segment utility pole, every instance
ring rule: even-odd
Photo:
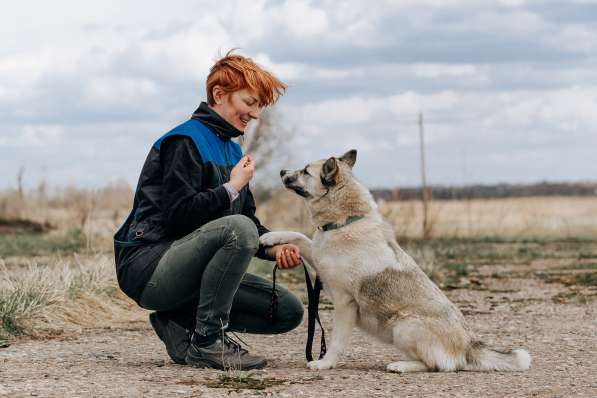
[[[21,201],[24,199],[23,181],[23,177],[25,170],[25,169],[22,165],[19,169],[17,174],[18,196]]]
[[[431,232],[431,227],[428,215],[429,207],[430,193],[427,186],[426,175],[425,143],[424,138],[424,134],[423,115],[420,110],[418,120],[419,127],[420,149],[421,171],[422,186],[421,190],[422,194],[423,210],[423,239],[429,239]]]

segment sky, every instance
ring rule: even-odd
[[[282,1],[51,1],[24,1],[3,3],[0,25],[0,190],[16,186],[19,169],[23,167],[24,186],[33,187],[44,181],[51,186],[100,187],[124,178],[134,187],[148,150],[158,137],[186,120],[205,97],[205,78],[214,61],[233,47],[285,81],[289,87],[274,108],[281,130],[292,131],[285,168],[302,168],[308,161],[339,155],[354,147],[359,152],[354,174],[370,188],[420,185],[418,112],[423,112],[428,183],[448,185],[597,180],[597,0],[542,1],[508,0]]]

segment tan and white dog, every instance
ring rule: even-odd
[[[339,356],[347,345],[355,325],[386,343],[393,344],[405,358],[387,365],[387,370],[392,372],[447,371],[469,370],[474,371],[521,371],[530,368],[531,358],[527,351],[520,349],[501,351],[488,348],[474,336],[467,326],[461,312],[425,274],[410,256],[404,252],[396,242],[393,230],[382,218],[369,191],[352,176],[352,169],[356,160],[356,150],[352,150],[338,158],[333,157],[311,163],[301,170],[291,171],[281,170],[284,186],[303,197],[312,217],[312,222],[318,227],[311,240],[302,234],[295,232],[269,232],[260,238],[261,243],[268,246],[284,243],[293,243],[299,246],[303,258],[315,268],[334,304],[334,320],[331,346],[323,359],[310,362],[306,365],[312,369],[330,369],[336,366]]]

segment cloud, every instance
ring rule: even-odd
[[[455,65],[444,65],[436,63],[421,63],[412,65],[414,71],[414,75],[421,78],[429,78],[433,79],[449,77],[472,77],[478,74],[478,66],[469,64]]]
[[[445,110],[456,107],[460,99],[454,92],[448,91],[426,95],[421,95],[413,92],[409,92],[388,98],[390,109],[394,114],[401,115],[414,115],[421,111],[430,111],[432,112]]]
[[[524,172],[510,170],[510,180],[532,180],[532,176],[542,174],[548,179],[557,168],[556,175],[565,175],[561,162],[562,154],[577,151],[586,145],[597,145],[597,137],[594,126],[597,121],[597,86],[585,88],[576,87],[562,90],[547,90],[539,94],[533,91],[523,91],[502,93],[458,93],[450,91],[425,95],[412,92],[381,98],[358,98],[309,104],[303,111],[307,116],[298,130],[314,138],[298,142],[302,163],[308,162],[310,157],[322,157],[355,146],[360,149],[361,170],[368,183],[377,186],[386,186],[385,174],[374,171],[383,169],[380,163],[387,162],[406,172],[400,182],[412,185],[417,183],[418,148],[419,142],[416,114],[420,110],[424,110],[426,139],[432,158],[430,162],[430,177],[436,183],[459,183],[465,176],[460,165],[464,150],[470,162],[476,164],[475,172],[469,171],[467,175],[475,181],[505,181],[498,170],[513,168],[503,162],[515,162]],[[578,178],[589,178],[595,169],[585,169],[571,165],[563,165],[564,169],[574,168]],[[583,149],[581,160],[588,162],[589,154]],[[529,172],[527,162],[534,162]],[[484,174],[474,174],[482,170],[489,171]],[[311,147],[315,139],[318,147]],[[342,125],[344,114],[347,122]]]
[[[286,1],[280,5],[272,8],[269,12],[272,20],[276,20],[278,24],[285,26],[292,35],[299,39],[325,34],[328,30],[329,26],[327,14],[325,10],[313,6],[311,2],[305,1]]]
[[[85,88],[85,96],[87,100],[97,105],[106,104],[115,105],[126,103],[137,105],[140,98],[147,98],[158,93],[159,89],[157,84],[153,80],[142,78],[138,79],[128,78],[104,78],[96,77],[88,81]]]
[[[303,120],[307,123],[317,123],[323,125],[336,125],[342,128],[344,124],[361,124],[369,121],[375,112],[379,107],[379,99],[373,98],[363,98],[353,97],[353,98],[329,100],[306,105],[302,110]]]
[[[20,128],[19,134],[14,142],[17,146],[32,147],[41,147],[60,143],[64,134],[64,127],[60,125],[25,125]]]
[[[175,1],[165,9],[159,1],[85,3],[60,1],[47,5],[38,3],[34,14],[28,2],[11,3],[0,17],[0,33],[5,38],[0,55],[0,151],[1,184],[10,184],[19,166],[26,163],[30,182],[41,176],[44,168],[55,183],[101,184],[123,174],[133,185],[152,141],[188,117],[203,97],[204,80],[214,59],[234,46],[286,81],[290,87],[278,103],[284,124],[296,131],[294,162],[301,163],[356,147],[360,150],[357,172],[370,186],[418,183],[418,111],[423,112],[428,143],[431,181],[444,183],[594,178],[596,172],[591,148],[597,147],[597,48],[597,3],[576,1],[564,3],[506,0],[490,3],[467,0],[431,0],[379,1],[374,8],[365,1],[225,1],[219,2]]]

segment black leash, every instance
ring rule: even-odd
[[[305,354],[308,361],[313,361],[312,348],[315,331],[315,322],[316,320],[321,329],[320,353],[318,359],[322,359],[324,356],[327,350],[325,339],[325,331],[320,320],[318,309],[319,299],[322,288],[322,284],[319,276],[316,275],[315,284],[313,285],[304,262],[301,260],[304,270],[308,296],[308,333]],[[278,267],[276,265],[273,270],[273,278],[272,297],[270,309],[270,320],[274,323],[277,317],[278,297],[275,289],[276,279],[276,271]]]
[[[276,264],[273,269],[273,273],[272,278],[273,281],[272,286],[271,302],[270,309],[270,321],[271,323],[275,323],[277,319],[278,307],[278,296],[276,290],[276,272],[278,268],[277,264]]]
[[[308,334],[306,346],[306,357],[308,361],[313,361],[312,351],[312,347],[315,331],[315,319],[320,326],[322,335],[321,336],[319,360],[323,358],[327,350],[325,340],[325,332],[320,320],[318,312],[318,308],[320,293],[322,289],[322,284],[319,276],[316,276],[314,287],[313,286],[305,264],[303,263],[306,285],[307,283],[308,299]]]

